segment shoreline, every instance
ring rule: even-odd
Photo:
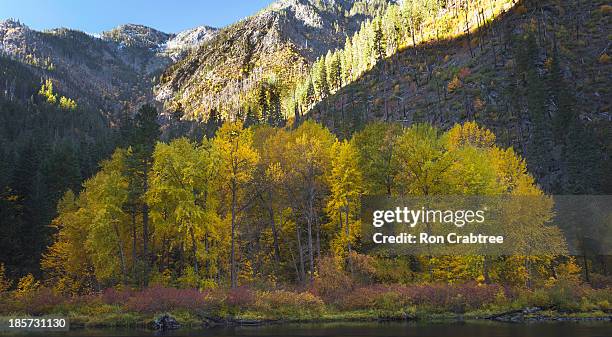
[[[365,311],[337,312],[326,313],[318,317],[309,317],[253,318],[241,315],[224,317],[205,316],[201,314],[181,311],[152,314],[125,313],[121,315],[114,315],[115,320],[95,318],[88,316],[69,317],[71,328],[80,329],[109,329],[118,328],[160,330],[194,329],[194,328],[209,329],[229,327],[239,327],[302,324],[353,323],[417,322],[422,323],[488,322],[515,324],[545,323],[552,322],[574,322],[578,323],[597,322],[612,322],[612,312],[595,311],[585,312],[565,312],[540,308],[526,308],[498,313],[490,313],[482,311],[476,311],[464,313],[443,312],[435,313],[428,313],[424,312],[415,314]],[[155,321],[165,316],[179,325],[172,327],[155,326]]]

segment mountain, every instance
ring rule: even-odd
[[[63,28],[54,29],[42,32],[36,31],[15,20],[0,21],[0,53],[26,66],[40,78],[48,78],[53,81],[57,90],[63,95],[76,99],[79,103],[99,110],[107,117],[118,118],[121,111],[128,107],[136,107],[145,102],[153,102],[152,89],[155,77],[175,60],[180,59],[184,54],[213,37],[217,30],[206,26],[199,27],[175,35],[161,32],[146,26],[131,24],[122,25],[103,33],[98,37],[79,31]]]
[[[218,31],[215,36],[166,70],[161,77],[155,90],[157,99],[165,103],[169,111],[181,110],[190,119],[206,119],[212,110],[216,110],[227,117],[236,113],[244,107],[246,102],[263,83],[272,82],[281,90],[291,87],[291,82],[310,66],[315,59],[329,50],[342,47],[347,37],[353,34],[361,24],[395,1],[372,0],[280,0],[254,15]]]
[[[79,31],[63,28],[41,32],[33,30],[15,21],[7,20],[0,23],[0,51],[6,56],[26,65],[41,78],[50,78],[61,94],[76,99],[81,105],[87,105],[101,111],[106,116],[113,116],[127,105],[134,105],[138,102],[150,100],[151,77],[154,72],[162,69],[171,61],[169,57],[160,57],[156,50],[152,49],[154,43],[165,41],[168,37],[162,33],[146,34],[133,26],[127,26],[102,34],[103,38],[95,37]]]
[[[315,95],[315,103],[308,106],[306,118],[317,120],[345,138],[369,121],[397,122],[407,126],[417,123],[430,123],[447,130],[457,123],[473,120],[493,130],[500,145],[511,146],[527,160],[529,170],[545,190],[551,193],[599,193],[612,191],[612,181],[600,175],[612,167],[609,154],[612,149],[612,117],[611,113],[609,35],[606,29],[612,21],[610,9],[596,0],[560,3],[548,1],[523,1],[516,5],[502,1],[491,2],[500,10],[488,21],[483,15],[491,15],[490,11],[472,15],[469,25],[474,28],[467,35],[462,28],[465,24],[449,30],[449,37],[438,36],[438,28],[453,20],[452,8],[423,27],[424,38],[414,46],[408,44],[347,81],[330,95]],[[314,73],[310,80],[319,81]],[[590,172],[583,172],[586,166]]]
[[[127,47],[131,47],[146,48],[154,50],[167,42],[172,36],[171,34],[164,33],[146,26],[134,24],[124,24],[126,25],[121,25],[109,31],[103,32],[101,36],[103,40],[112,41],[118,43],[122,46]]]
[[[163,47],[163,50],[175,61],[179,60],[192,50],[198,48],[199,46],[215,37],[219,30],[216,28],[208,26],[198,26],[198,27],[180,32],[168,40]]]

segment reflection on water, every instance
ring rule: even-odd
[[[489,322],[443,323],[373,323],[339,323],[274,325],[259,327],[246,327],[207,329],[184,329],[165,333],[143,330],[95,329],[84,329],[61,333],[36,333],[20,334],[16,336],[68,336],[73,337],[80,336],[87,337],[118,336],[135,337],[147,336],[224,337],[255,337],[259,336],[292,337],[391,337],[399,336],[416,337],[565,337],[597,337],[612,336],[612,323],[608,322],[549,322],[520,324]],[[1,332],[0,336],[7,336]]]

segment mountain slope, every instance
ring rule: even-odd
[[[353,0],[280,0],[258,13],[237,23],[220,30],[217,35],[181,60],[167,69],[162,76],[156,90],[157,99],[164,102],[170,111],[181,109],[189,118],[207,118],[213,109],[219,111],[224,115],[231,117],[240,111],[248,97],[264,82],[273,82],[281,90],[291,87],[291,82],[312,63],[314,59],[331,49],[342,47],[346,37],[358,29],[361,23],[392,1],[378,0],[359,1]]]
[[[612,118],[610,112],[610,87],[609,36],[607,31],[612,19],[609,11],[597,0],[574,3],[560,3],[553,1],[524,1],[472,33],[447,40],[431,41],[407,48],[378,63],[371,69],[312,107],[307,116],[323,123],[337,132],[346,136],[369,121],[380,120],[410,124],[429,121],[446,129],[458,122],[474,120],[492,129],[502,144],[512,146],[526,157],[532,171],[538,171],[537,167],[544,166],[542,174],[535,175],[547,191],[559,191],[559,174],[568,169],[563,152],[568,147],[557,140],[545,140],[554,144],[545,151],[536,152],[539,143],[544,137],[557,138],[554,122],[563,108],[559,103],[568,98],[575,113],[589,131],[573,140],[586,141],[587,137],[597,147],[595,151],[606,167],[610,162],[609,154],[612,147]],[[554,69],[554,60],[559,62],[558,75]],[[540,103],[543,111],[536,111]],[[559,130],[567,134],[571,129]],[[609,188],[602,185],[600,190]]]
[[[150,96],[150,75],[161,69],[170,62],[169,58],[158,56],[155,50],[150,49],[150,44],[131,43],[125,35],[121,35],[119,30],[114,31],[115,36],[120,42],[108,38],[100,39],[78,31],[63,28],[42,32],[35,31],[15,21],[8,20],[0,23],[0,50],[9,57],[29,66],[39,77],[52,79],[62,94],[77,99],[78,102],[103,111],[105,115],[111,116],[126,105],[145,100]]]
[[[50,78],[62,94],[75,99],[80,103],[99,110],[106,116],[112,117],[116,120],[120,111],[147,102],[153,101],[152,90],[154,77],[175,60],[180,59],[184,54],[213,37],[217,30],[206,26],[198,27],[175,35],[164,33],[142,25],[127,24],[103,33],[98,38],[79,31],[62,28],[41,32],[30,29],[25,25],[13,20],[0,21],[0,53],[23,64],[28,67],[41,78]]]

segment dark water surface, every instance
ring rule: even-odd
[[[569,322],[513,323],[479,322],[443,323],[394,323],[339,323],[274,325],[259,327],[247,327],[204,329],[184,329],[163,333],[145,330],[101,329],[76,329],[69,332],[57,333],[24,333],[15,336],[75,336],[94,337],[110,336],[117,337],[121,336],[132,337],[150,336],[221,337],[262,337],[266,336],[279,337],[392,337],[398,336],[419,337],[566,337],[612,337],[612,323],[606,322],[583,322],[577,323]],[[3,332],[0,336],[6,336]]]

